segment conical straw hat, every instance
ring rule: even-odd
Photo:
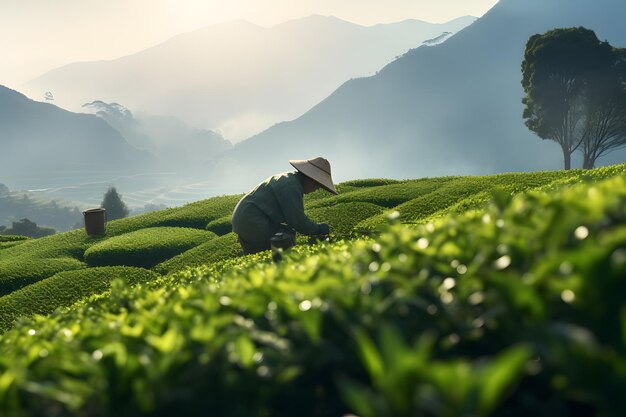
[[[306,160],[290,160],[289,163],[300,172],[303,174],[319,183],[324,189],[334,194],[338,194],[332,180],[330,163],[324,158],[319,157]]]

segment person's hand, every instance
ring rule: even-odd
[[[321,223],[319,227],[318,234],[321,235],[326,235],[330,234],[331,230],[331,229],[329,225],[325,223]]]
[[[313,245],[321,243],[321,242],[328,241],[328,237],[324,235],[311,235],[313,236],[309,236],[308,243],[309,245]]]

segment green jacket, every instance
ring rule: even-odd
[[[262,225],[264,216],[272,226],[285,223],[298,232],[307,235],[320,235],[329,233],[329,228],[327,224],[319,224],[312,221],[305,215],[303,201],[304,192],[303,187],[304,175],[298,172],[275,175],[265,180],[241,199],[234,211],[232,222],[234,232],[241,236],[247,236],[256,235],[260,238],[269,239],[269,236],[258,236],[265,235],[267,228]],[[256,217],[254,212],[257,212],[249,206],[254,206],[263,216],[259,216],[251,222],[249,217]],[[253,228],[258,228],[258,230],[249,230]]]

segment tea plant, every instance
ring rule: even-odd
[[[0,338],[0,410],[4,415],[147,416],[169,415],[200,416],[208,412],[221,416],[311,416],[357,414],[361,416],[434,416],[587,415],[622,416],[626,411],[626,315],[626,227],[626,174],[608,180],[496,199],[481,209],[412,227],[396,224],[374,240],[363,239],[296,248],[284,254],[280,263],[269,263],[269,253],[227,260],[177,273],[132,287],[115,280],[109,293],[42,317],[22,321]]]
[[[407,181],[388,179],[364,179],[360,180],[353,180],[341,183],[336,185],[336,188],[340,195],[342,195],[367,188],[395,184],[405,183]],[[332,201],[331,197],[326,190],[321,189],[305,196],[305,201],[309,204],[314,201],[321,200]]]
[[[387,185],[394,184],[399,184],[407,182],[407,181],[379,178],[373,178],[369,179],[363,179],[347,181],[340,184],[344,187],[363,188],[367,188],[377,186]]]
[[[394,180],[359,180],[337,185],[342,194],[333,197],[323,190],[305,196],[306,212],[319,217],[315,220],[332,222],[335,230],[340,233],[378,227],[387,223],[388,215],[399,209],[401,221],[423,223],[445,215],[464,212],[470,209],[481,207],[493,198],[507,200],[515,193],[534,188],[555,189],[586,181],[595,181],[624,172],[626,165],[621,165],[586,171],[579,170],[536,173],[503,174],[486,177],[453,177],[398,181]],[[230,213],[242,195],[217,197],[173,209],[168,209],[139,216],[110,222],[105,236],[89,237],[81,230],[64,233],[42,239],[0,243],[0,296],[63,271],[88,268],[83,255],[91,247],[122,235],[155,227],[192,227],[199,230],[209,227],[220,234],[228,233],[230,229]],[[232,247],[219,247],[216,257],[202,255],[209,261],[237,254],[238,243],[233,243]],[[355,212],[360,222],[354,226],[354,217],[341,208],[346,204],[370,204],[368,210]],[[391,209],[380,214],[377,206]],[[177,269],[185,267],[179,257]],[[126,257],[121,248],[117,258]],[[195,257],[191,251],[190,255],[200,263],[202,257]],[[363,220],[366,214],[371,212],[372,216]],[[181,252],[177,249],[170,252],[176,254]],[[168,259],[158,259],[159,263]]]
[[[13,235],[0,235],[0,250],[19,245],[20,244],[31,238],[25,236]]]
[[[400,221],[412,223],[421,222],[450,213],[462,213],[467,210],[481,207],[493,198],[494,194],[511,196],[517,193],[548,185],[558,181],[570,180],[570,178],[579,178],[582,172],[572,171],[553,171],[549,172],[502,174],[487,176],[454,178],[438,187],[429,194],[417,197],[398,205],[382,214],[365,220],[358,224],[356,228],[373,229],[385,224],[389,215],[396,211],[400,214]]]
[[[66,270],[83,269],[86,265],[82,260],[82,256],[85,250],[92,244],[100,240],[96,238],[88,237],[83,230],[77,230],[38,239],[29,239],[18,245],[4,249],[0,253],[0,296],[27,285]]]
[[[332,228],[334,233],[346,234],[352,232],[357,224],[361,221],[381,213],[385,209],[372,203],[354,202],[350,203],[339,203],[333,206],[313,208],[307,211],[308,216],[315,221],[328,223]]]
[[[232,232],[232,226],[231,219],[232,217],[229,213],[229,215],[216,219],[212,221],[207,224],[206,229],[213,232],[219,236],[225,235]]]
[[[241,195],[214,197],[210,199],[188,204],[184,206],[177,208],[161,210],[134,217],[119,220],[110,222],[107,228],[107,234],[114,236],[125,233],[151,227],[167,226],[172,227],[183,227],[200,229],[204,229],[207,223],[211,221],[231,214]]]
[[[188,228],[157,227],[144,229],[111,238],[90,247],[84,254],[86,262],[91,266],[124,265],[150,268],[172,257],[214,238],[216,236],[213,232]]]
[[[387,208],[392,208],[405,202],[421,196],[424,196],[456,178],[452,177],[444,177],[442,178],[428,178],[408,181],[364,188],[360,187],[356,190],[334,196],[330,196],[326,193],[326,198],[320,198],[304,205],[309,208],[323,207],[340,203],[353,202],[363,202],[375,204]]]
[[[10,328],[14,320],[20,317],[26,317],[35,314],[47,315],[59,307],[69,306],[87,296],[108,291],[111,280],[119,278],[130,284],[149,281],[155,279],[158,275],[148,270],[131,267],[97,267],[86,269],[62,272],[0,298],[0,330],[4,331]]]
[[[241,247],[236,236],[233,232],[216,238],[211,240],[157,265],[154,269],[161,274],[165,274],[203,265],[210,264],[229,258],[234,258],[241,254]]]
[[[22,241],[30,239],[29,237],[16,235],[0,235],[0,243]]]

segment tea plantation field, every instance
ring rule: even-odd
[[[0,416],[341,416],[351,414],[361,416],[620,416],[626,413],[626,248],[626,164],[587,171],[515,173],[481,177],[451,177],[400,181],[376,179],[352,181],[338,185],[338,197],[320,191],[305,197],[306,212],[315,220],[328,222],[336,233],[330,243],[297,246],[274,263],[269,252],[242,257],[228,218],[240,195],[221,197],[109,223],[105,237],[93,238],[78,230],[39,239],[0,238],[0,358]]]

